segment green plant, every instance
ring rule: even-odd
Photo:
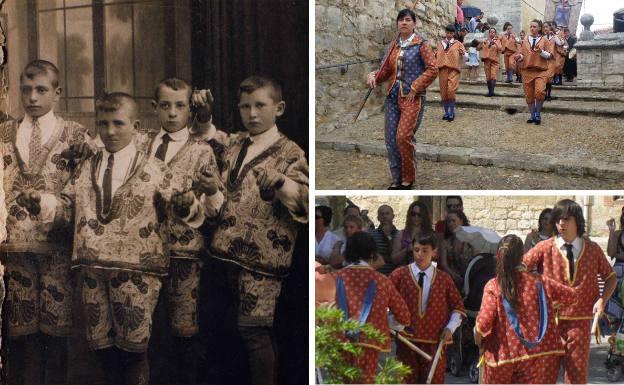
[[[361,370],[355,366],[347,359],[348,355],[360,356],[363,352],[363,348],[343,337],[347,330],[359,331],[360,336],[373,343],[381,344],[388,338],[383,333],[368,324],[361,325],[354,319],[345,320],[343,311],[333,307],[318,307],[316,311],[315,352],[315,366],[322,370],[324,381],[328,383],[338,383],[353,382],[359,379]],[[386,359],[375,379],[375,383],[400,383],[411,371],[409,367],[399,362],[394,357]]]

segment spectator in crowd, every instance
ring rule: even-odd
[[[620,229],[616,231],[616,224],[615,219],[611,218],[607,221],[607,225],[609,230],[609,238],[608,242],[607,255],[614,259],[615,259],[615,263],[624,263],[624,206],[622,212],[619,219]]]
[[[362,216],[350,214],[345,217],[343,224],[344,241],[341,239],[337,240],[333,248],[331,256],[329,259],[329,263],[332,267],[337,268],[341,268],[344,261],[344,255],[346,246],[346,242],[349,238],[349,237],[358,232],[361,232],[363,228],[363,221],[361,217]]]
[[[533,231],[528,234],[524,243],[524,251],[525,253],[532,248],[539,242],[548,239],[554,235],[554,230],[553,225],[551,222],[551,218],[552,208],[546,208],[540,213],[538,221],[538,229]]]
[[[377,248],[377,253],[384,259],[384,264],[377,270],[387,276],[393,271],[396,267],[391,258],[393,241],[399,233],[399,231],[393,223],[394,217],[393,208],[386,204],[379,206],[377,213],[377,218],[379,222],[379,226],[368,233],[373,237]]]
[[[464,210],[463,205],[463,200],[461,196],[447,196],[445,201],[446,205],[446,212],[453,210],[462,211]],[[443,236],[446,231],[446,216],[444,218],[438,221],[435,225],[435,232]]]
[[[443,239],[439,248],[439,265],[442,270],[450,274],[457,286],[461,288],[463,284],[463,277],[468,261],[472,257],[473,252],[469,244],[458,240],[455,234],[462,226],[469,226],[470,224],[466,216],[463,211],[451,209],[447,214],[446,219],[446,228]]]
[[[356,205],[350,202],[349,202],[343,211],[343,223],[347,216],[352,215],[356,216],[361,217],[361,213],[360,208]],[[334,233],[343,243],[344,245],[346,242],[346,238],[344,230],[344,228],[342,227],[334,231]]]
[[[477,29],[478,24],[480,24],[481,20],[482,19],[484,15],[482,11],[480,14],[475,16],[471,18],[469,24],[469,28],[471,33],[478,32]]]
[[[461,5],[462,7],[463,0],[457,0],[457,12],[455,20],[455,25],[460,28],[464,26],[465,20],[464,14]]]
[[[315,212],[315,260],[322,264],[328,264],[336,242],[340,240],[339,237],[329,230],[329,226],[332,218],[332,210],[330,207],[321,205],[316,207]]]
[[[566,55],[563,71],[565,75],[567,82],[572,82],[577,75],[577,66],[576,57],[570,59],[569,55]],[[565,27],[563,29],[565,42],[564,43],[564,49],[566,50],[566,54],[570,52],[574,47],[577,41],[576,37],[570,34],[569,28]]]
[[[404,265],[413,262],[412,246],[414,239],[421,235],[433,233],[432,228],[432,224],[429,209],[423,202],[417,201],[413,201],[410,205],[407,211],[407,215],[405,227],[394,239],[392,245],[392,262],[396,265]]]

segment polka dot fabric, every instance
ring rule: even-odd
[[[393,183],[397,184],[401,182],[410,183],[415,181],[415,134],[421,122],[424,110],[426,88],[435,80],[438,72],[433,51],[429,43],[417,36],[408,47],[403,48],[404,66],[401,72],[401,79],[397,79],[399,53],[401,49],[397,47],[392,51],[386,65],[379,71],[377,76],[378,82],[390,80],[387,90],[388,95],[385,104],[386,117],[385,122],[385,142],[388,153],[389,167]],[[406,97],[412,89],[418,95],[413,102],[407,102]]]
[[[498,367],[485,366],[484,370],[484,377],[482,383],[487,384],[555,384],[559,374],[560,356],[546,356],[544,357],[534,358]]]
[[[574,287],[584,286],[582,290],[578,290],[577,302],[570,306],[562,307],[559,312],[559,319],[592,319],[593,306],[599,297],[598,276],[605,280],[615,273],[612,268],[599,245],[587,238],[582,239],[584,244],[580,256],[577,260],[575,266],[575,278],[569,279],[569,268],[567,259],[557,247],[555,237],[538,243],[538,244],[524,255],[523,261],[527,266],[529,271],[536,269],[545,276],[563,284]]]
[[[563,355],[564,351],[555,321],[555,306],[569,305],[575,301],[576,290],[544,277],[542,281],[545,289],[548,303],[548,315],[547,332],[540,344],[531,349],[522,344],[508,320],[502,301],[502,292],[495,278],[491,280],[485,286],[481,307],[476,320],[478,332],[485,337],[483,343],[487,365],[493,367],[509,365],[519,361],[525,361],[537,356],[552,355]],[[532,273],[518,273],[518,291],[521,295],[517,300],[515,308],[524,338],[530,341],[536,341],[539,331],[539,305],[537,283],[541,278]]]
[[[569,306],[564,306],[559,309],[559,329],[565,345],[565,356],[563,360],[564,374],[566,383],[586,383],[589,352],[590,334],[593,306],[599,297],[598,275],[605,281],[615,273],[612,268],[599,245],[587,238],[583,238],[583,246],[580,257],[576,260],[574,277],[570,277],[568,262],[557,246],[555,237],[539,243],[526,254],[522,259],[529,269],[536,269],[545,276],[569,286],[578,287],[575,303]]]
[[[410,314],[406,304],[388,278],[382,274],[367,266],[349,266],[338,272],[338,276],[343,278],[345,286],[350,318],[359,319],[361,309],[364,299],[365,294],[371,280],[376,281],[376,295],[367,322],[380,331],[388,337],[384,343],[380,345],[374,345],[378,350],[385,351],[390,351],[390,332],[387,320],[387,309],[389,308],[393,313],[398,322],[405,325],[409,323],[410,319]],[[363,338],[359,341],[364,344],[372,344]]]
[[[462,299],[450,275],[438,269],[435,270],[425,313],[420,313],[421,290],[417,283],[417,277],[414,277],[408,265],[397,269],[391,274],[390,279],[406,303],[411,314],[410,333],[405,333],[407,338],[413,341],[437,345],[443,330],[450,319],[451,313],[455,311],[465,315],[465,311]]]

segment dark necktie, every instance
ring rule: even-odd
[[[32,119],[32,127],[31,138],[29,144],[29,167],[33,167],[37,162],[42,152],[42,133],[40,125],[38,118],[34,117]]]
[[[107,167],[104,174],[103,185],[104,196],[103,201],[103,212],[108,213],[110,209],[112,201],[112,171],[114,163],[114,154],[109,154],[108,160]]]
[[[569,264],[570,278],[574,280],[574,257],[572,249],[573,248],[572,244],[566,243],[564,246],[566,250],[566,256],[568,260]]]
[[[424,286],[423,288],[424,282],[425,272],[421,272],[419,273],[418,282],[419,287],[420,285],[421,290],[424,290]]]
[[[532,43],[531,48],[534,49],[536,44],[536,40],[537,40],[536,38],[532,38]]]
[[[445,52],[449,50],[451,45],[450,41],[446,41],[447,45],[446,44]]]
[[[167,134],[166,134],[162,136],[162,142],[158,147],[155,156],[156,158],[162,160],[164,163],[169,143],[171,141],[171,137]]]
[[[236,180],[242,166],[243,160],[245,159],[248,149],[252,142],[251,138],[247,137],[244,142],[243,142],[238,156],[235,165],[230,174],[230,180],[232,181]]]

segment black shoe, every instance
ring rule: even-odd
[[[400,190],[400,185],[391,185],[386,189],[389,190]]]
[[[535,120],[532,116],[529,120],[528,118],[526,122],[529,123],[535,123]]]
[[[447,120],[448,122],[452,122],[454,119],[454,115],[450,115]]]
[[[410,185],[404,185],[402,184],[396,189],[401,190],[412,190],[413,188],[413,183],[408,184]]]
[[[541,119],[535,119],[534,122],[535,125],[541,125]]]
[[[552,97],[550,96],[546,96],[545,99],[547,101],[552,101]]]
[[[443,120],[448,120],[448,115],[444,115],[442,119]]]

